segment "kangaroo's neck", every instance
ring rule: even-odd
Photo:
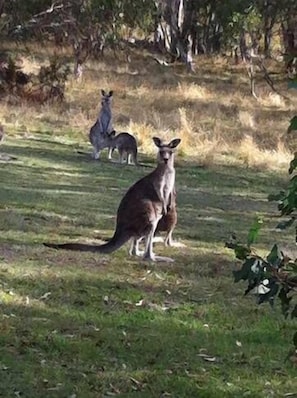
[[[167,190],[171,191],[172,190],[175,183],[175,169],[172,163],[172,165],[164,164],[165,163],[162,164],[158,164],[157,168],[155,170],[155,174],[156,176],[157,174],[159,182],[161,188],[162,186],[167,192]]]
[[[174,174],[175,172],[174,163],[173,159],[171,159],[167,162],[169,163],[160,162],[157,166],[156,169],[160,175]]]

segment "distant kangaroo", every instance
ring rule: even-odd
[[[159,149],[157,167],[150,173],[135,183],[127,192],[121,200],[117,213],[116,229],[113,236],[110,241],[102,245],[92,245],[76,243],[56,244],[48,243],[44,243],[45,246],[51,247],[57,249],[63,249],[104,253],[110,253],[118,249],[129,240],[133,239],[130,254],[140,255],[138,249],[138,245],[141,239],[145,238],[145,249],[143,258],[146,260],[157,261],[173,261],[171,258],[156,256],[153,251],[153,237],[159,221],[167,213],[175,183],[174,150],[180,143],[181,139],[174,139],[167,144],[163,143],[158,137],[153,138],[155,144]]]
[[[90,141],[93,146],[93,155],[94,159],[99,159],[101,150],[107,146],[103,145],[106,140],[107,134],[113,132],[112,121],[111,103],[112,99],[113,91],[111,91],[107,94],[104,90],[101,90],[102,97],[101,100],[101,109],[96,122],[90,129],[89,137]],[[111,159],[112,151],[109,147],[108,159]]]
[[[137,149],[137,144],[136,140],[134,136],[126,132],[122,132],[117,135],[115,131],[113,131],[107,135],[106,144],[109,148],[118,150],[120,157],[120,163],[123,163],[125,153],[127,157],[126,160],[127,164],[131,164],[131,159],[136,166],[138,164],[137,155],[138,150]]]

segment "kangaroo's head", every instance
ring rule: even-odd
[[[171,166],[173,166],[174,160],[174,151],[181,141],[181,139],[174,139],[167,144],[157,137],[153,137],[153,140],[155,144],[159,149],[158,155],[157,159],[159,164],[163,164]]]
[[[101,98],[101,103],[102,107],[109,107],[112,101],[113,92],[112,90],[107,93],[102,88],[101,93],[102,97]]]

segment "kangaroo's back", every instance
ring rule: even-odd
[[[138,160],[137,157],[138,151],[136,138],[132,135],[126,132],[119,133],[117,136],[114,130],[109,136],[109,146],[118,150],[120,157],[120,162],[122,163],[124,159],[125,154],[126,156],[126,162],[130,164],[131,157],[134,164],[138,164]]]

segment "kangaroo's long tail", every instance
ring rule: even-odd
[[[124,233],[120,233],[116,231],[111,240],[104,244],[100,245],[93,245],[77,243],[67,243],[61,244],[47,243],[43,243],[44,246],[56,249],[61,249],[75,251],[93,252],[100,253],[106,253],[106,254],[114,252],[127,242],[130,238],[130,236]]]

